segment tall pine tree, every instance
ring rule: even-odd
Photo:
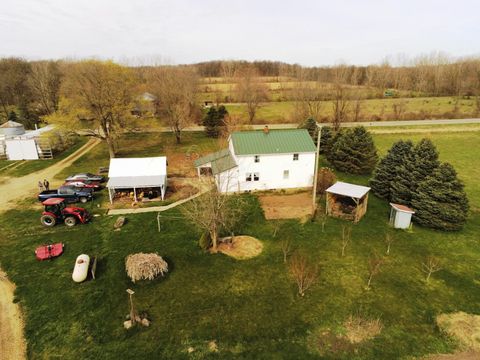
[[[435,170],[439,166],[438,153],[434,144],[428,139],[424,138],[415,146],[411,154],[405,158],[405,162],[403,166],[400,166],[392,183],[391,194],[391,200],[396,203],[408,206],[412,206],[412,200],[413,194],[415,194],[420,183]]]
[[[218,138],[221,132],[222,127],[226,125],[224,121],[225,117],[229,113],[223,105],[217,108],[215,107],[210,107],[207,113],[204,118],[203,123],[205,127],[205,132],[207,137]]]
[[[333,142],[329,157],[327,153],[327,157],[333,166],[338,170],[354,174],[370,174],[373,170],[378,160],[377,151],[370,133],[363,127],[357,127],[353,128],[341,131],[341,135],[335,136]]]
[[[414,216],[414,220],[424,226],[449,231],[460,230],[466,222],[469,206],[463,183],[457,178],[457,174],[453,167],[447,163],[443,163],[437,168],[419,184],[412,198],[412,205],[416,212]]]
[[[411,157],[413,149],[413,143],[410,141],[405,141],[401,140],[394,143],[384,158],[382,158],[375,170],[373,176],[369,182],[373,193],[379,197],[388,201],[392,201],[392,183],[396,177],[398,172],[402,166],[405,166],[405,161]]]

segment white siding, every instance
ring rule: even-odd
[[[261,155],[258,163],[254,162],[255,155],[241,156],[236,156],[232,153],[239,167],[225,172],[216,177],[217,185],[222,192],[229,192],[282,189],[311,187],[313,184],[315,160],[315,153],[299,153],[298,160],[293,160],[293,154]],[[246,181],[247,174],[252,174],[252,181]],[[254,174],[259,174],[259,180],[254,182]],[[284,171],[288,171],[288,179],[284,175]]]

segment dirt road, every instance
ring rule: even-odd
[[[23,321],[21,311],[19,306],[13,302],[15,285],[9,281],[5,273],[0,269],[0,360],[18,360],[26,358],[26,346],[23,334]],[[69,166],[76,160],[97,145],[100,141],[96,139],[91,139],[82,147],[74,153],[61,161],[47,168],[25,176],[17,178],[9,178],[0,185],[0,213],[10,208],[9,202],[20,198],[24,198],[37,192],[37,183],[39,179],[52,178],[65,167]]]
[[[25,359],[26,346],[23,335],[23,319],[19,307],[13,303],[13,296],[15,288],[14,284],[9,281],[8,280],[5,273],[0,270],[0,360],[8,360]]]
[[[16,199],[21,199],[38,192],[37,184],[39,180],[47,179],[51,179],[59,172],[66,167],[70,166],[75,161],[89,151],[101,141],[97,139],[90,139],[87,143],[74,153],[64,159],[45,169],[21,177],[13,178],[7,178],[4,182],[0,184],[0,213],[10,208],[8,203]]]

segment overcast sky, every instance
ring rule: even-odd
[[[136,62],[190,63],[217,59],[276,60],[307,65],[327,65],[343,62],[351,64],[378,63],[387,56],[402,54],[411,57],[436,51],[442,51],[454,56],[478,55],[480,51],[480,0],[445,0],[296,0],[292,1],[278,0],[28,0],[0,0],[0,56],[21,56],[34,59],[99,57],[120,60],[131,59]]]

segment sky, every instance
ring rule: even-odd
[[[288,0],[97,0],[0,0],[0,56],[20,56],[29,59],[50,59],[95,57],[112,59],[132,65],[158,63],[168,64],[191,63],[213,60],[270,60],[314,66],[342,63],[363,65],[382,62],[385,58],[395,59],[408,58],[440,51],[455,57],[480,55],[480,0],[329,0]]]

